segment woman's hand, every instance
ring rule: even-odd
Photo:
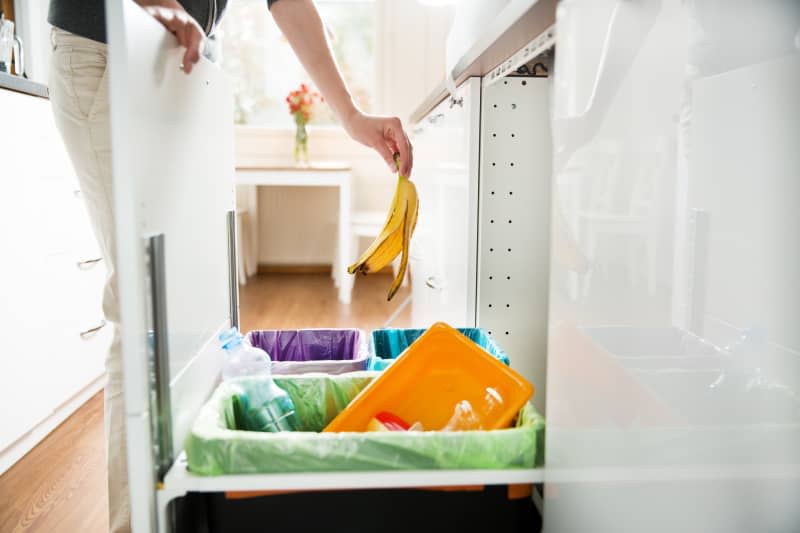
[[[201,57],[201,47],[205,39],[205,35],[202,29],[192,16],[191,17],[176,0],[136,0],[139,4],[177,38],[179,44],[186,48],[181,66],[188,75]]]
[[[400,120],[396,117],[368,115],[356,110],[344,122],[344,127],[351,138],[377,151],[387,164],[393,173],[397,171],[393,156],[396,152],[400,154],[400,173],[405,176],[410,176],[413,165],[413,148],[404,129]]]

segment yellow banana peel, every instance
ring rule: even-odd
[[[348,267],[348,272],[352,274],[361,273],[365,275],[379,271],[391,263],[396,257],[402,253],[400,269],[391,286],[388,295],[388,300],[392,299],[401,285],[407,269],[410,242],[416,225],[418,210],[418,198],[415,184],[399,173],[399,167],[398,154],[395,154],[395,162],[398,166],[398,180],[393,200],[382,230],[355,263]]]

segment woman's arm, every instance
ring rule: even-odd
[[[343,125],[348,134],[355,140],[376,150],[384,159],[394,173],[396,169],[392,154],[400,152],[400,170],[403,175],[410,175],[413,163],[412,147],[400,121],[397,117],[374,116],[365,114],[356,107],[347,88],[333,56],[322,21],[312,0],[280,0],[272,5],[271,12],[277,24],[287,39],[301,62]]]

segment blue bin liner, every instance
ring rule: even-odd
[[[386,328],[371,331],[372,355],[369,366],[369,370],[381,371],[385,369],[415,341],[427,330],[423,329],[407,329]],[[467,337],[506,365],[510,364],[509,358],[503,349],[483,330],[479,328],[458,328],[458,331]]]

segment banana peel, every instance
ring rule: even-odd
[[[364,275],[378,272],[391,263],[397,256],[402,254],[400,268],[388,292],[388,301],[392,299],[401,285],[407,269],[410,243],[416,224],[418,213],[418,197],[415,185],[405,176],[399,173],[399,155],[395,153],[395,162],[398,168],[398,180],[394,196],[382,230],[356,262],[348,267],[348,273],[353,274],[360,273]]]

